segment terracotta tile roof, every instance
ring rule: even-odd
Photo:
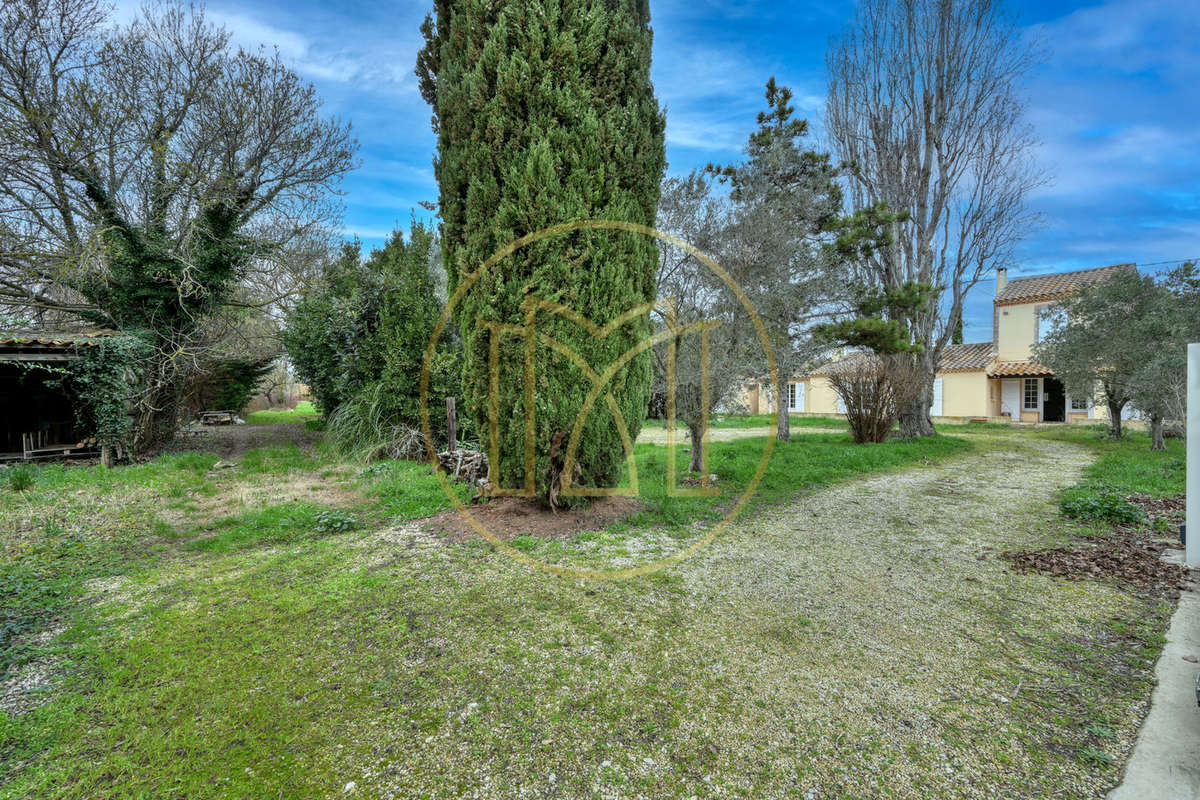
[[[1039,363],[1031,361],[1001,361],[995,363],[988,371],[988,377],[1032,377],[1053,375],[1052,371],[1047,367]]]
[[[114,331],[98,330],[83,332],[41,331],[0,331],[0,347],[38,346],[49,347],[84,346],[94,346],[103,338],[116,335]]]
[[[946,346],[942,353],[938,368],[938,372],[955,371],[980,371],[986,369],[993,359],[992,346],[991,342],[950,345]]]
[[[1013,279],[995,296],[995,305],[1005,305],[1061,299],[1086,286],[1102,281],[1123,270],[1136,270],[1136,265],[1127,263],[1092,269]]]
[[[984,371],[993,360],[992,342],[985,342],[945,346],[938,367],[938,372],[957,371]],[[873,356],[862,352],[853,352],[839,360],[828,362],[813,369],[810,376],[825,376],[845,373],[858,368],[867,363]]]
[[[808,376],[823,376],[845,374],[868,364],[873,357],[869,353],[859,352],[853,352],[838,360],[827,362],[815,368],[810,372]]]

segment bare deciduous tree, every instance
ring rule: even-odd
[[[1030,152],[1034,139],[1026,122],[1019,84],[1034,60],[1034,50],[1028,46],[997,0],[861,0],[856,19],[828,54],[827,128],[837,155],[849,165],[848,197],[855,210],[883,206],[906,217],[891,224],[891,243],[859,262],[857,280],[870,287],[893,288],[910,281],[941,287],[941,300],[911,321],[911,328],[926,347],[915,359],[926,375],[920,394],[900,417],[903,435],[934,435],[929,412],[936,363],[960,321],[967,292],[996,267],[1004,265],[1034,217],[1025,209],[1025,197],[1042,179],[1031,169]]]
[[[919,390],[923,380],[919,367],[909,358],[902,354],[883,355],[860,353],[849,357],[845,366],[832,372],[829,377],[830,384],[844,405],[855,443],[877,443],[885,441],[890,435],[899,416]]]

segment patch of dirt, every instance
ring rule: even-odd
[[[202,521],[211,520],[244,510],[295,501],[313,502],[323,505],[338,508],[355,509],[363,507],[368,501],[361,493],[342,482],[338,475],[326,476],[316,473],[289,474],[286,478],[274,477],[264,482],[252,484],[236,483],[222,489],[219,493],[210,496],[192,493],[195,507],[192,518]]]
[[[310,451],[316,442],[324,436],[322,432],[309,431],[303,424],[270,424],[258,425],[246,424],[244,425],[206,426],[199,428],[200,434],[181,434],[164,450],[168,452],[197,451],[213,452],[225,459],[237,458],[252,449],[266,446],[294,443],[306,451]]]
[[[595,499],[585,508],[550,510],[535,499],[517,498],[498,498],[470,507],[471,514],[491,532],[506,542],[522,534],[544,539],[566,539],[584,531],[598,531],[641,510],[644,506],[634,497],[603,497]],[[426,520],[424,524],[427,531],[439,533],[457,544],[478,537],[478,534],[457,509],[448,509]]]
[[[1113,534],[1086,537],[1079,543],[1069,547],[1004,552],[1001,556],[1010,561],[1017,572],[1036,572],[1072,580],[1109,579],[1144,595],[1174,599],[1189,586],[1193,576],[1187,567],[1164,560],[1161,554],[1170,544],[1153,538],[1145,532],[1126,527],[1117,529]]]
[[[43,654],[36,657],[6,677],[0,684],[0,713],[15,717],[25,714],[49,701],[55,680],[63,674],[63,659],[58,655]],[[35,646],[42,647],[50,645],[64,629],[57,625],[33,636],[31,640]]]

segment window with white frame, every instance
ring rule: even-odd
[[[1089,407],[1089,400],[1085,397],[1071,397],[1071,411],[1087,411]]]
[[[793,383],[788,383],[788,408],[794,411],[797,407],[797,384]]]
[[[1039,408],[1040,392],[1039,381],[1037,378],[1025,378],[1023,385],[1023,410],[1030,411],[1037,411]]]

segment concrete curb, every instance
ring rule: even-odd
[[[1121,784],[1108,795],[1109,800],[1192,800],[1200,797],[1200,712],[1196,698],[1196,682],[1200,664],[1188,661],[1184,657],[1200,658],[1200,595],[1190,591],[1182,594],[1168,631],[1168,639],[1155,670],[1157,685],[1152,696],[1150,710],[1143,724]],[[1182,563],[1179,552],[1169,559]]]

